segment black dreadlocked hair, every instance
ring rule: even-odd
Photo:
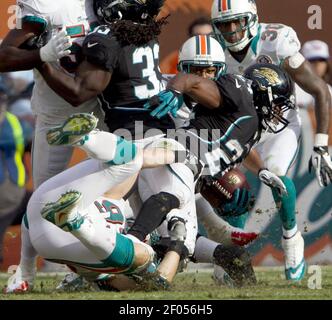
[[[133,45],[139,47],[145,45],[152,40],[157,40],[162,30],[162,27],[168,23],[167,18],[168,20],[169,15],[156,21],[152,18],[147,20],[144,24],[131,21],[132,20],[118,20],[113,22],[109,24],[112,30],[112,34],[116,37],[119,42],[121,46]]]

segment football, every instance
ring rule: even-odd
[[[220,179],[216,180],[218,181],[217,187],[219,187],[221,192],[225,195],[225,197],[229,200],[231,199],[234,192],[237,189],[246,188],[244,189],[250,190],[250,186],[248,182],[247,181],[246,176],[238,169],[233,169],[224,174]]]
[[[210,203],[212,207],[216,208],[220,207],[221,203],[224,203],[232,199],[232,196],[236,189],[243,188],[250,190],[250,186],[247,180],[245,175],[238,169],[232,169],[219,178],[205,177],[200,192],[203,197]]]

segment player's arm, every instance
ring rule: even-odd
[[[256,175],[257,175],[260,180],[269,187],[276,188],[281,195],[286,194],[287,194],[287,190],[284,184],[280,178],[275,174],[267,169],[264,165],[263,161],[258,153],[255,149],[251,149],[250,153],[248,155],[244,161],[243,164],[246,168]]]
[[[41,34],[42,30],[41,25],[32,23],[24,23],[21,29],[16,29],[10,30],[6,36],[3,40],[0,46],[0,72],[7,72],[25,70],[33,69],[34,67],[42,62],[40,56],[39,49],[32,50],[28,50],[20,48],[26,42],[33,37]]]
[[[47,83],[55,92],[73,106],[78,106],[102,93],[110,82],[112,73],[104,69],[85,60],[78,67],[75,77],[72,77],[46,63],[39,70]]]
[[[153,110],[149,113],[152,117],[161,118],[170,113],[175,117],[177,117],[177,112],[182,106],[184,101],[183,96],[184,94],[192,98],[196,102],[201,104],[205,107],[211,109],[215,109],[222,106],[223,98],[215,82],[192,74],[179,73],[168,83],[167,90],[162,91],[157,95],[151,98],[144,106],[143,108]]]
[[[316,75],[313,72],[310,65],[299,51],[300,51],[300,43],[294,30],[288,27],[283,29],[284,35],[278,46],[277,51],[280,61],[283,61],[282,65],[296,83],[304,90],[315,97],[315,109],[317,124],[317,128],[313,151],[309,163],[309,171],[314,170],[320,186],[327,186],[332,180],[332,162],[331,157],[329,154],[328,145],[329,117],[331,102],[331,97],[326,83]]]
[[[331,96],[327,85],[324,81],[314,74],[308,62],[305,61],[299,68],[293,69],[288,58],[284,64],[285,68],[300,87],[315,97],[315,109],[317,124],[317,128],[312,155],[309,161],[309,172],[315,171],[314,172],[320,186],[328,186],[332,181],[332,162],[328,147],[329,134],[328,136],[329,127],[331,102]]]
[[[218,108],[222,105],[222,97],[220,92],[215,82],[211,80],[195,75],[191,74],[180,73],[168,82],[167,89],[175,90],[181,93],[189,96],[196,102],[201,104],[207,108],[213,109]]]
[[[296,83],[304,90],[315,98],[315,109],[317,124],[317,133],[322,134],[328,134],[329,130],[329,118],[331,103],[331,96],[327,85],[324,80],[323,80],[314,73],[309,63],[305,61],[297,68],[292,68],[292,58],[287,58],[284,63],[284,68],[289,74]]]

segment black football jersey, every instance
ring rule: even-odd
[[[151,127],[157,127],[165,122],[165,126],[168,128],[168,120],[158,121],[149,116],[149,111],[143,110],[143,105],[148,99],[157,94],[164,89],[161,73],[159,67],[159,45],[157,41],[153,40],[142,47],[137,47],[133,45],[128,45],[122,46],[113,34],[110,26],[100,26],[92,33],[86,37],[83,47],[83,52],[89,62],[102,67],[112,73],[112,77],[108,86],[100,98],[104,110],[106,114],[106,122],[112,132],[119,128],[125,128],[133,126],[133,120],[140,121],[151,122]]]
[[[247,80],[241,76],[233,75],[226,75],[219,78],[216,83],[223,99],[222,104],[218,109],[209,109],[199,104],[195,108],[195,118],[191,121],[189,126],[182,135],[181,139],[185,142],[187,148],[198,158],[203,162],[208,170],[206,174],[214,175],[225,169],[220,161],[221,156],[220,149],[224,150],[233,164],[241,162],[247,155],[255,143],[259,140],[260,134],[260,130],[259,119],[253,103],[253,96],[251,86]]]
[[[242,145],[250,144],[251,145],[255,143],[254,138],[255,137],[259,127],[259,120],[253,101],[253,96],[250,82],[241,76],[228,74],[219,78],[216,83],[223,99],[222,104],[218,109],[208,109],[198,104],[195,109],[195,117],[191,122],[189,126],[198,130],[203,129],[207,129],[209,133],[209,140],[214,139],[213,134],[213,130],[219,129],[221,137],[229,139],[236,139]]]

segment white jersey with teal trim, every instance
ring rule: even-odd
[[[85,37],[97,23],[97,19],[93,11],[92,0],[17,0],[17,3],[21,9],[21,16],[23,21],[42,24],[47,34],[48,39],[65,26],[68,33],[73,39],[73,46],[71,49],[74,54],[80,50]],[[73,107],[53,91],[46,83],[37,70],[34,70],[35,84],[32,99],[32,107],[34,114],[42,116],[45,122],[54,123],[54,121],[61,120],[67,117],[74,112],[90,112],[96,107],[97,103],[96,99],[91,100],[74,109]],[[52,63],[56,68],[60,69],[69,74],[74,71],[76,60],[79,55],[73,54],[68,58],[64,59],[60,62]]]
[[[294,29],[286,25],[273,23],[269,24],[261,23],[259,26],[258,34],[252,41],[248,51],[242,62],[238,62],[231,54],[229,50],[225,50],[226,63],[228,68],[227,71],[230,73],[241,74],[250,66],[257,63],[271,63],[280,66],[286,58],[291,57],[300,52],[301,44]],[[292,123],[298,123],[300,126],[300,118],[299,120],[298,110],[290,110],[284,116]]]
[[[269,24],[261,23],[259,26],[259,30],[257,36],[252,41],[247,54],[242,62],[239,62],[233,58],[229,50],[225,51],[227,67],[229,73],[243,74],[244,70],[255,63],[272,63],[279,66],[286,58],[293,56],[300,51],[301,45],[296,33],[292,28],[282,24]]]

